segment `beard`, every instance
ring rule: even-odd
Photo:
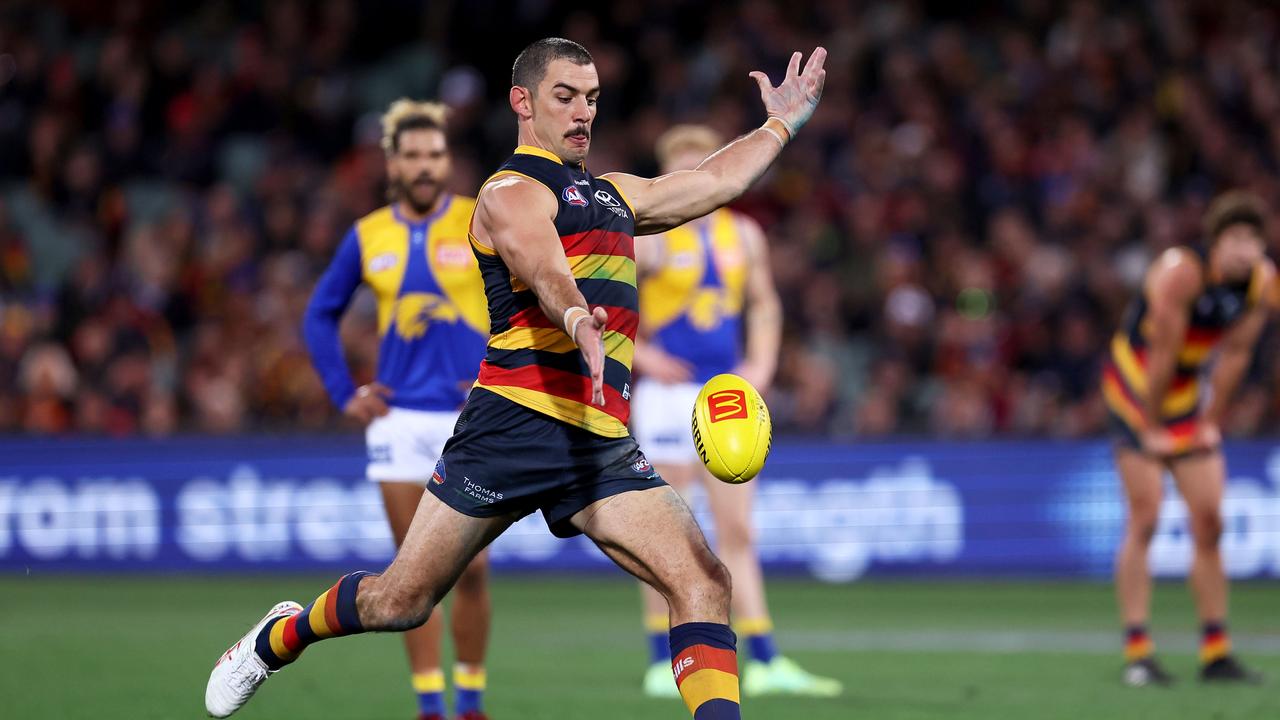
[[[437,201],[443,191],[443,183],[420,176],[414,181],[408,181],[401,179],[396,179],[392,184],[392,199],[404,202],[417,214],[424,215],[429,213]]]

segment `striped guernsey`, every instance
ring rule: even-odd
[[[634,211],[614,183],[593,176],[582,167],[566,165],[556,155],[536,147],[520,146],[488,181],[511,175],[524,176],[547,187],[558,199],[555,225],[576,284],[591,308],[602,307],[609,313],[604,335],[604,406],[592,405],[590,372],[573,339],[543,312],[532,289],[512,273],[495,250],[470,237],[484,281],[489,310],[491,335],[476,385],[533,410],[605,437],[627,437],[631,390],[631,370],[638,319],[638,299],[633,243]]]
[[[1246,281],[1230,284],[1207,284],[1191,306],[1186,334],[1177,350],[1175,368],[1169,387],[1160,403],[1160,421],[1173,436],[1176,452],[1185,452],[1191,445],[1202,398],[1201,375],[1219,342],[1227,331],[1260,301],[1264,289],[1265,267],[1260,263]],[[1112,337],[1109,356],[1103,370],[1103,396],[1110,412],[1136,437],[1145,426],[1142,403],[1147,390],[1147,353],[1151,331],[1146,297],[1141,294],[1127,310],[1121,330]],[[1208,265],[1207,251],[1193,247],[1206,274]]]

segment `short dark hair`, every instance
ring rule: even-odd
[[[578,66],[593,64],[593,59],[589,52],[580,44],[563,38],[552,37],[539,40],[529,45],[519,54],[514,63],[512,73],[512,85],[535,90],[545,75],[548,66],[553,60],[566,59]]]
[[[1209,244],[1214,243],[1222,232],[1232,225],[1243,223],[1252,227],[1261,235],[1265,234],[1266,216],[1263,201],[1255,194],[1245,191],[1233,190],[1220,195],[1212,201],[1204,217],[1204,231]]]

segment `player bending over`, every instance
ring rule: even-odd
[[[1227,582],[1218,545],[1222,529],[1221,505],[1226,477],[1219,426],[1226,408],[1249,365],[1253,349],[1267,317],[1263,294],[1275,275],[1274,264],[1265,256],[1264,219],[1261,203],[1253,196],[1231,192],[1214,200],[1205,218],[1207,248],[1169,248],[1148,269],[1142,292],[1129,309],[1123,326],[1113,339],[1102,386],[1116,439],[1116,462],[1128,505],[1128,520],[1116,564],[1117,599],[1126,631],[1124,683],[1134,686],[1170,684],[1174,679],[1157,663],[1147,626],[1150,613],[1151,579],[1147,563],[1149,546],[1157,525],[1165,470],[1169,471],[1187,507],[1194,550],[1189,581],[1203,630],[1200,678],[1206,681],[1257,681],[1259,676],[1241,665],[1232,654],[1227,632]],[[1208,393],[1201,393],[1201,375],[1215,349],[1218,356],[1208,374]]]
[[[360,219],[348,232],[314,292],[305,317],[304,332],[314,365],[335,404],[367,427],[368,479],[378,482],[396,546],[401,546],[430,475],[452,430],[483,355],[488,325],[483,283],[467,238],[467,227],[476,201],[446,192],[450,165],[444,105],[398,100],[381,119],[391,204]],[[481,699],[485,683],[484,659],[490,616],[486,556],[482,553],[463,571],[454,593],[452,632],[457,660],[454,670],[455,715],[463,720],[484,720]],[[376,294],[381,341],[376,382],[355,389],[341,349],[337,326],[355,290],[363,281]],[[443,720],[445,714],[440,646],[444,623],[441,612],[433,612],[425,625],[404,635],[421,720]]]
[[[518,119],[518,148],[480,190],[470,237],[485,281],[492,335],[479,377],[395,559],[381,575],[358,571],[343,577],[304,610],[292,603],[279,603],[217,661],[206,687],[206,707],[213,716],[228,716],[246,702],[271,673],[296,660],[307,646],[322,639],[371,631],[402,631],[421,625],[473,557],[516,520],[540,509],[553,532],[563,537],[584,533],[621,567],[657,589],[668,600],[674,676],[691,714],[699,720],[740,718],[735,637],[729,626],[730,574],[710,550],[686,505],[651,467],[628,432],[630,373],[638,315],[633,236],[661,232],[706,214],[739,196],[759,177],[815,110],[823,87],[825,50],[817,48],[801,73],[799,52],[793,55],[782,83],[775,89],[763,73],[754,72],[769,117],[764,126],[732,142],[695,169],[648,179],[622,174],[595,177],[585,169],[600,88],[592,57],[577,43],[551,37],[531,44],[515,61],[509,102]]]
[[[716,552],[730,570],[733,582],[732,606],[737,632],[745,636],[751,659],[743,668],[742,690],[745,695],[796,694],[831,697],[842,692],[839,681],[812,675],[776,651],[765,595],[763,576],[754,544],[751,511],[756,484],[730,485],[714,480],[699,460],[689,429],[689,416],[702,384],[717,374],[733,372],[747,379],[763,394],[772,380],[780,344],[781,312],[770,269],[767,242],[760,225],[748,217],[724,208],[653,238],[642,238],[636,248],[640,291],[641,326],[636,351],[636,368],[644,377],[636,384],[635,435],[660,474],[684,496],[697,484],[705,490],[716,531]],[[642,684],[649,696],[680,696],[671,679],[666,603],[657,592],[642,584],[644,619],[650,646],[650,665]],[[656,151],[663,174],[694,169],[724,143],[706,126],[683,125],[671,129],[658,140]]]

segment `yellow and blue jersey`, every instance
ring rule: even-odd
[[[488,340],[488,314],[482,279],[468,240],[469,223],[475,204],[475,199],[446,195],[439,210],[417,224],[402,217],[394,205],[382,208],[357,221],[343,239],[329,267],[318,282],[304,317],[304,336],[314,364],[333,402],[342,408],[356,391],[339,342],[339,321],[358,285],[366,284],[375,292],[380,343],[376,380],[393,390],[389,405],[410,409],[434,411],[456,409],[464,402],[468,386],[475,378]]]
[[[666,352],[687,362],[694,368],[695,380],[701,383],[718,374],[732,371],[741,361],[742,321],[747,275],[747,249],[733,211],[720,208],[700,223],[690,223],[665,233],[665,251],[661,265],[642,280],[640,287],[641,324],[650,342],[656,343]]]

